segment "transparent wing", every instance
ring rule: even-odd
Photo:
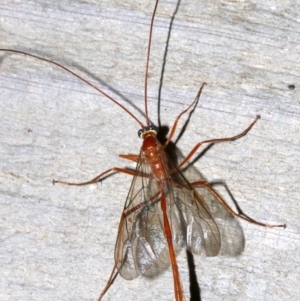
[[[144,274],[155,265],[159,256],[165,254],[166,261],[168,261],[168,253],[163,228],[163,221],[160,206],[160,198],[161,194],[157,184],[151,173],[150,167],[141,153],[137,165],[136,174],[133,179],[124,208],[123,214],[120,223],[115,252],[115,260],[119,273],[126,279],[132,279],[141,274]]]
[[[221,248],[218,254],[229,256],[236,256],[242,253],[244,249],[245,244],[245,240],[242,228],[239,222],[223,205],[216,197],[208,187],[204,186],[193,187],[201,197],[209,208],[212,216],[218,227],[220,234],[222,238]],[[207,180],[202,173],[197,170],[193,165],[188,165],[183,169],[181,171],[182,173],[189,181],[191,183],[199,181],[203,181],[207,182]],[[226,195],[234,201],[232,194],[224,181],[219,180],[211,183],[217,190],[222,196]],[[177,149],[175,149],[175,157],[181,162],[184,157],[181,152]]]
[[[135,176],[134,176],[124,208],[123,214],[120,222],[115,252],[115,260],[119,273],[126,279],[132,279],[141,274],[148,275],[152,275],[163,269],[169,265],[169,252],[164,230],[163,216],[160,204],[161,192],[163,188],[167,203],[167,213],[172,232],[172,236],[175,252],[184,247],[196,254],[202,254],[208,256],[213,256],[217,255],[220,249],[220,236],[218,228],[211,215],[208,207],[205,202],[197,192],[188,182],[180,172],[168,159],[162,146],[158,145],[161,149],[161,155],[163,163],[165,169],[166,179],[160,183],[154,178],[151,172],[151,168],[147,162],[142,152],[139,157]]]

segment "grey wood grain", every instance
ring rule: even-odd
[[[278,223],[287,223],[287,229],[267,229],[241,221],[246,243],[243,253],[236,257],[220,256],[214,258],[194,257],[203,300],[298,300],[300,292],[299,283],[300,253],[299,218],[299,129],[300,108],[299,97],[300,46],[299,41],[299,1],[235,1],[184,0],[180,5],[172,27],[161,97],[161,123],[171,126],[175,118],[194,98],[203,81],[207,83],[188,128],[178,146],[184,155],[197,143],[203,139],[231,136],[240,132],[259,114],[262,118],[246,137],[231,143],[215,145],[194,165],[209,180],[221,179],[226,183],[245,212],[257,220]],[[1,203],[0,300],[96,300],[107,280],[113,265],[113,255],[118,223],[131,179],[125,175],[117,175],[91,187],[70,187],[52,184],[52,179],[84,181],[113,166],[135,166],[117,157],[119,153],[138,153],[141,143],[137,136],[138,124],[115,105],[67,73],[43,62],[19,55],[0,53],[0,107]],[[18,1],[5,1],[0,2],[0,48],[11,48],[25,51],[58,61],[91,81],[125,105],[143,120],[144,78],[147,41],[153,1]],[[130,282],[118,277],[104,300],[174,300],[171,269],[152,279],[140,277]],[[158,89],[170,20],[177,2],[162,0],[159,5],[155,26],[150,64],[148,95],[150,118],[156,122]],[[185,254],[182,250],[178,257],[178,263],[187,299],[189,282]]]

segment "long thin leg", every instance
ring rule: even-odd
[[[120,172],[134,176],[137,174],[133,171],[121,168],[115,167],[113,167],[103,172],[94,178],[88,181],[79,183],[75,183],[57,180],[52,180],[53,184],[58,183],[68,185],[80,186],[87,185],[91,184],[96,183],[101,180],[102,177],[107,174],[111,172]],[[139,156],[135,155],[127,155],[122,154],[118,155],[122,158],[123,158],[136,162],[138,161]]]
[[[177,167],[180,168],[191,158],[198,149],[198,148],[204,144],[208,143],[212,143],[229,141],[233,141],[242,137],[247,134],[258,120],[260,117],[258,114],[257,117],[255,119],[244,131],[237,135],[231,137],[225,138],[219,138],[211,139],[200,142],[197,144]]]
[[[115,248],[117,253],[115,253],[115,263],[110,276],[108,281],[106,285],[102,291],[98,299],[98,301],[101,301],[103,297],[107,291],[113,283],[116,278],[118,274],[117,268],[117,264],[116,263],[121,262],[121,257],[120,250],[122,250],[122,248],[120,245],[121,240],[119,238],[121,234],[121,229],[122,229],[125,218],[125,215],[123,210],[119,224],[118,229],[118,231],[117,240]]]
[[[193,187],[202,187],[204,186],[208,188],[214,195],[225,207],[231,214],[246,221],[260,226],[269,227],[281,227],[286,228],[286,224],[268,224],[260,222],[257,221],[245,215],[238,213],[237,213],[231,209],[231,208],[227,203],[219,194],[208,182],[204,181],[197,181],[189,184]]]
[[[199,98],[203,89],[206,84],[205,81],[201,86],[197,93],[197,94],[195,98],[191,104],[186,109],[182,111],[176,119],[173,125],[170,133],[168,137],[166,142],[165,142],[163,146],[165,149],[173,137],[179,120],[182,116],[184,114],[188,111],[189,111],[191,107],[193,107]]]
[[[102,291],[98,299],[98,301],[101,301],[103,297],[107,291],[113,283],[116,278],[118,274],[118,271],[116,271],[116,265],[114,265],[114,266],[109,279],[106,285]]]
[[[119,172],[131,175],[133,176],[136,175],[135,171],[133,171],[121,168],[115,167],[113,167],[103,172],[94,178],[88,181],[79,183],[75,183],[63,181],[57,180],[53,180],[53,184],[58,183],[68,185],[80,186],[87,185],[91,184],[96,183],[101,180],[102,177],[107,174],[111,172]]]
[[[175,296],[175,300],[178,301],[185,301],[185,299],[181,282],[175,253],[172,241],[172,232],[170,224],[168,219],[167,212],[167,207],[165,195],[163,190],[160,192],[162,193],[161,198],[161,207],[163,214],[164,228],[166,239],[168,244],[170,260],[173,274],[174,290]]]
[[[129,160],[130,160],[137,163],[139,158],[139,157],[138,155],[126,154],[120,154],[119,157]]]

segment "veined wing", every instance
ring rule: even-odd
[[[172,237],[174,244],[175,252],[184,247],[196,254],[203,254],[207,256],[214,256],[218,254],[220,247],[220,237],[218,228],[211,215],[208,207],[205,202],[201,197],[180,172],[168,159],[163,147],[159,145],[161,149],[161,156],[166,176],[165,180],[158,181],[154,178],[151,168],[146,159],[142,151],[141,151],[137,165],[136,173],[133,179],[125,205],[119,226],[118,234],[115,251],[115,260],[119,273],[126,279],[132,279],[141,274],[148,275],[152,275],[163,269],[169,265],[169,252],[164,230],[164,226],[162,210],[160,206],[160,202],[162,190],[166,198],[167,204],[167,213],[172,232]]]

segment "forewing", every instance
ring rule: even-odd
[[[133,179],[124,208],[123,214],[120,222],[118,235],[115,252],[115,260],[119,273],[126,279],[132,279],[141,274],[145,274],[147,270],[157,265],[158,256],[163,257],[168,261],[168,251],[164,234],[163,223],[160,206],[160,201],[161,193],[158,187],[157,182],[153,177],[150,167],[141,153],[137,165],[136,173]]]

